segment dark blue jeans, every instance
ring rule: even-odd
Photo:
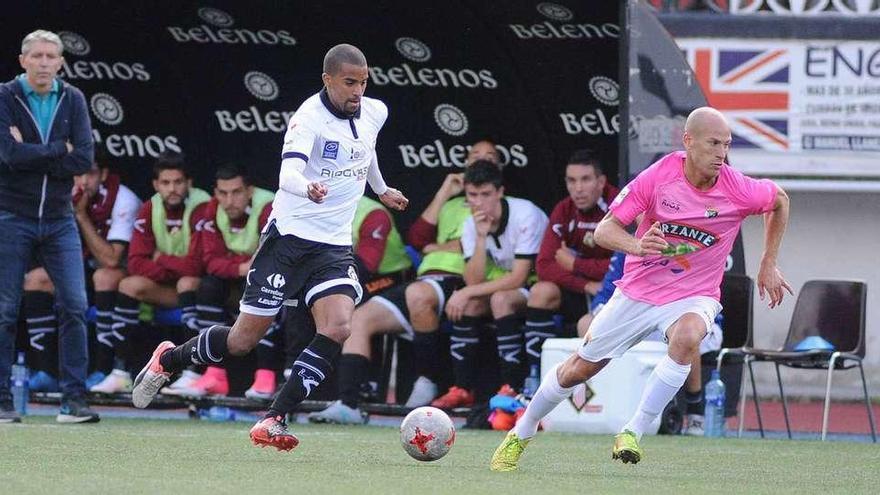
[[[85,381],[88,365],[87,332],[85,321],[87,302],[80,236],[73,215],[62,218],[40,220],[17,215],[0,209],[0,290],[0,402],[10,397],[10,377],[15,349],[15,337],[23,286],[24,276],[34,253],[38,254],[39,258],[54,284],[59,323],[58,338],[60,385],[64,399],[81,398],[85,395]]]

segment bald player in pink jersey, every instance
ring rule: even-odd
[[[683,141],[685,150],[666,155],[641,173],[619,193],[593,235],[596,243],[608,249],[627,252],[624,275],[607,304],[591,323],[583,344],[577,352],[548,372],[527,409],[493,455],[490,466],[493,471],[515,471],[523,451],[537,431],[540,420],[571,394],[575,386],[596,375],[604,366],[657,329],[664,332],[669,344],[667,353],[650,375],[636,413],[616,437],[611,456],[625,463],[639,463],[643,453],[638,441],[685,382],[701,342],[721,308],[719,303],[720,285],[726,260],[744,218],[763,213],[765,221],[765,243],[757,280],[761,300],[768,296],[770,309],[782,303],[784,291],[793,292],[777,266],[777,257],[789,214],[789,199],[785,192],[770,180],[749,178],[724,162],[731,143],[731,131],[722,113],[706,106],[693,111],[687,119]],[[634,236],[625,229],[644,213]]]

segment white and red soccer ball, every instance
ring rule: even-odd
[[[403,448],[413,458],[420,461],[433,461],[441,458],[449,452],[455,440],[455,428],[453,422],[446,413],[439,409],[428,406],[413,409],[403,420],[400,427],[400,437]]]

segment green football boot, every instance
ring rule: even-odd
[[[490,465],[490,470],[498,472],[508,472],[516,470],[518,462],[525,448],[531,439],[521,440],[514,431],[510,431],[496,450],[493,455]]]
[[[625,463],[637,463],[643,458],[643,452],[638,443],[635,433],[629,430],[625,430],[615,436],[615,442],[612,451],[612,459],[616,460],[618,459]]]

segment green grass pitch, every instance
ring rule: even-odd
[[[645,458],[637,465],[623,465],[610,460],[611,436],[541,433],[525,452],[518,473],[493,473],[488,470],[489,458],[504,434],[500,432],[460,430],[451,453],[435,463],[420,463],[409,458],[400,446],[396,428],[292,425],[302,443],[289,454],[251,446],[247,435],[250,424],[134,419],[105,419],[98,425],[56,425],[50,417],[30,417],[21,425],[0,425],[0,493],[7,494],[234,494],[457,494],[587,494],[624,493],[634,495],[705,493],[880,493],[880,445],[837,442],[644,437]]]

